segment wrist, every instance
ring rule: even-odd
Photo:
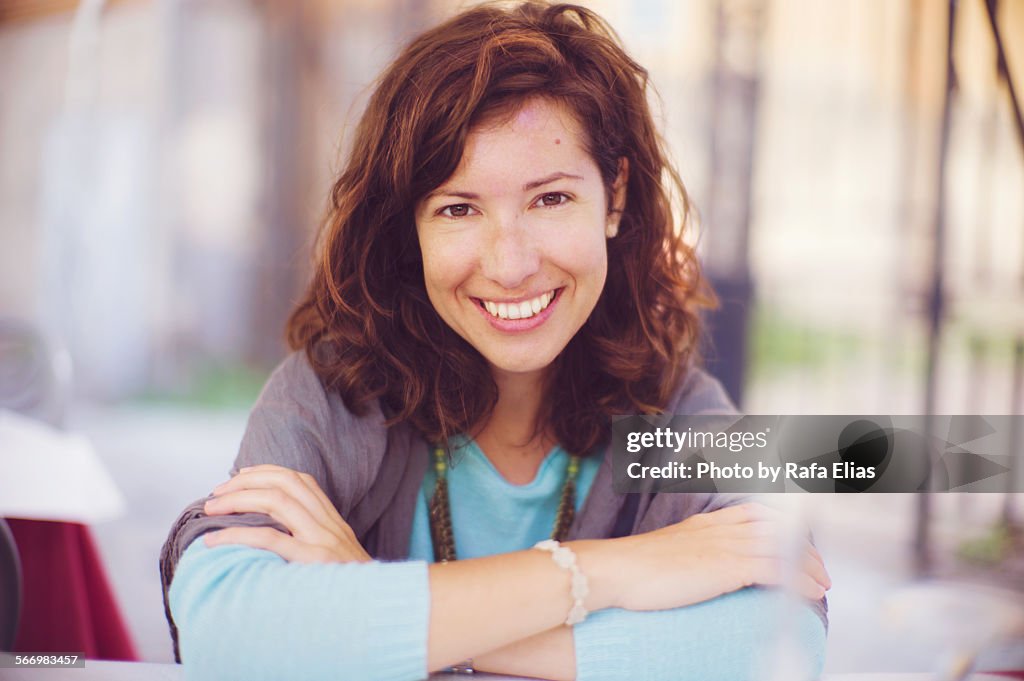
[[[589,592],[584,601],[584,606],[590,613],[614,606],[617,590],[617,577],[612,558],[614,554],[611,543],[615,541],[611,539],[575,540],[564,544],[576,554],[578,567],[588,580]]]

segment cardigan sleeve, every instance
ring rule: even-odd
[[[376,477],[386,446],[386,435],[379,408],[371,409],[369,414],[359,417],[346,410],[338,395],[327,393],[303,353],[293,353],[272,373],[251,412],[239,451],[228,475],[233,476],[241,467],[270,463],[311,474],[346,520],[357,501],[363,497]],[[166,619],[170,630],[176,660],[180,660],[178,645],[178,628],[168,603],[168,590],[184,550],[205,533],[233,526],[268,526],[287,533],[286,528],[266,514],[254,513],[208,516],[202,508],[209,496],[191,503],[176,519],[162,548],[159,561]],[[352,525],[359,537],[361,529]]]
[[[217,681],[301,678],[310,680],[347,678],[374,681],[409,681],[426,678],[429,589],[427,566],[422,561],[327,564],[290,564],[272,552],[236,545],[208,548],[201,539],[194,541],[183,554],[169,592],[170,608],[180,627],[180,651],[187,681]]]

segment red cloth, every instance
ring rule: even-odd
[[[14,646],[14,652],[78,652],[91,659],[137,661],[136,652],[115,600],[89,529],[81,524],[7,518],[8,523],[17,544],[22,567],[23,595],[20,622]]]

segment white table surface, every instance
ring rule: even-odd
[[[0,668],[0,680],[5,681],[180,681],[184,678],[180,665],[168,664],[119,662],[87,660],[85,668],[51,669],[20,669]],[[840,674],[826,675],[821,681],[934,681],[935,677],[928,674]],[[516,677],[478,673],[471,677],[459,674],[435,674],[430,677],[431,681],[466,681],[468,677],[478,681],[523,681],[522,677]],[[971,681],[1007,681],[1007,677],[979,674],[971,677]]]

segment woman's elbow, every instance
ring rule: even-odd
[[[778,589],[754,587],[730,594],[728,607],[733,611],[731,617],[736,624],[731,629],[732,646],[727,644],[728,654],[739,665],[751,669],[774,669],[790,678],[819,678],[824,665],[827,640],[825,625],[819,613],[822,604],[815,604],[789,596]]]

